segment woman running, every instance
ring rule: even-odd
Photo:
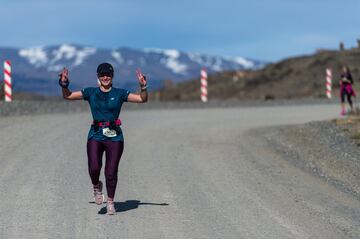
[[[62,88],[63,97],[68,100],[79,100],[83,99],[89,102],[90,107],[93,119],[93,123],[90,128],[88,135],[87,145],[88,165],[89,174],[93,185],[95,203],[99,205],[106,201],[102,192],[103,184],[99,179],[100,173],[102,166],[102,156],[105,151],[106,158],[105,167],[105,172],[107,195],[107,214],[114,215],[116,212],[114,205],[114,199],[117,182],[118,167],[124,146],[124,141],[122,131],[120,127],[121,123],[119,116],[123,102],[143,103],[147,101],[148,97],[147,90],[147,81],[145,76],[137,69],[136,74],[141,90],[139,94],[131,93],[127,90],[113,87],[113,83],[114,71],[112,65],[108,63],[102,63],[97,68],[97,74],[99,87],[89,87],[79,91],[71,92],[68,87],[69,85],[68,69],[64,68],[59,75],[59,84]]]
[[[344,65],[342,74],[341,74],[339,83],[340,85],[341,108],[341,115],[345,115],[346,112],[345,107],[345,95],[346,97],[348,102],[350,106],[351,112],[354,112],[354,109],[352,100],[352,96],[356,96],[355,92],[352,86],[354,82],[350,71],[348,67],[345,66]]]

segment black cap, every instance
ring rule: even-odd
[[[107,63],[101,63],[97,68],[97,74],[108,73],[112,74],[113,76],[114,70],[111,64]]]

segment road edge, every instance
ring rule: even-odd
[[[323,180],[327,183],[346,193],[351,195],[360,200],[360,147],[356,145],[355,141],[339,127],[334,123],[330,121],[317,121],[304,124],[288,126],[265,127],[263,128],[250,130],[248,133],[256,137],[260,137],[265,138],[266,144],[282,159],[287,161],[298,168],[310,174]]]

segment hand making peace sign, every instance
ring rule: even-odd
[[[69,73],[67,68],[65,66],[63,69],[59,74],[60,79],[62,82],[66,82],[69,81],[68,77]]]
[[[142,86],[146,86],[147,83],[146,76],[142,74],[141,70],[139,69],[136,70],[136,76],[137,74],[138,81],[141,87]]]

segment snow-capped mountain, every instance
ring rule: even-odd
[[[12,68],[14,91],[22,91],[33,92],[45,95],[55,95],[60,93],[57,84],[57,74],[65,65],[70,71],[71,89],[81,89],[88,86],[96,86],[96,69],[97,65],[103,62],[109,62],[114,66],[115,72],[114,84],[118,87],[136,89],[137,85],[137,81],[135,77],[135,71],[138,67],[148,76],[150,87],[154,89],[162,87],[163,80],[171,80],[175,83],[186,80],[193,79],[199,76],[200,69],[205,67],[209,73],[230,70],[255,69],[263,66],[264,62],[247,59],[240,57],[224,57],[182,52],[174,49],[133,49],[129,48],[103,49],[77,45],[64,44],[57,46],[42,46],[18,49],[10,48],[0,48],[0,61],[9,60],[12,62]]]

